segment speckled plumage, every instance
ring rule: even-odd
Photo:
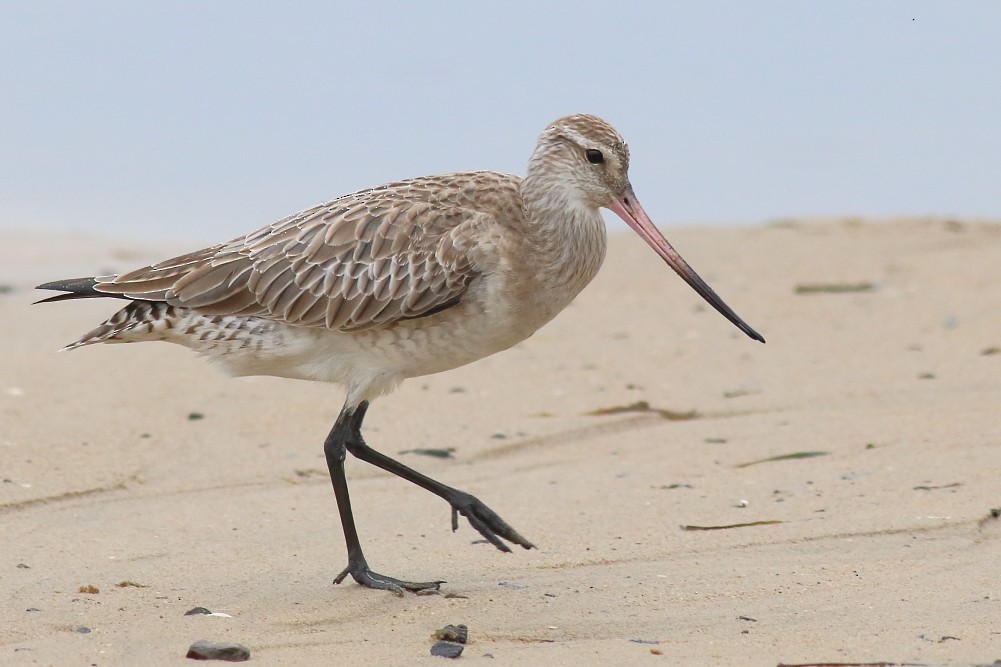
[[[346,195],[288,217],[237,239],[118,275],[47,283],[39,288],[68,292],[47,300],[106,296],[127,299],[129,303],[98,327],[68,346],[159,340],[180,344],[199,352],[235,375],[269,375],[340,383],[348,389],[345,403],[323,446],[348,549],[349,565],[334,580],[336,584],[350,574],[361,585],[401,592],[435,589],[443,582],[409,582],[371,572],[364,557],[353,518],[344,468],[346,452],[433,492],[451,505],[453,530],[461,513],[497,549],[510,550],[503,540],[527,548],[534,546],[477,498],[429,478],[366,446],[360,430],[370,400],[393,389],[403,379],[448,370],[498,352],[527,338],[566,307],[599,271],[607,245],[600,207],[608,208],[624,219],[703,298],[750,337],[764,340],[721,301],[666,241],[637,202],[628,180],[629,153],[624,141],[610,125],[595,116],[577,114],[552,122],[541,135],[524,179],[491,171],[472,171],[400,181]]]
[[[68,347],[104,342],[170,341],[195,349],[235,375],[261,374],[336,382],[347,386],[351,404],[388,392],[404,378],[447,370],[521,342],[563,309],[596,274],[605,253],[605,228],[592,195],[575,191],[575,153],[567,155],[570,142],[586,141],[604,150],[615,167],[627,168],[629,155],[623,140],[608,124],[592,116],[576,115],[554,122],[541,137],[525,179],[486,170],[409,179],[349,194],[282,219],[236,239],[118,275],[96,278],[95,292],[138,300]]]

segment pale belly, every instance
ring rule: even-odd
[[[295,327],[273,322],[257,333],[252,345],[219,345],[209,348],[180,340],[174,341],[196,349],[234,375],[266,375],[337,383],[348,387],[349,401],[370,400],[391,391],[404,379],[437,373],[459,367],[506,349],[526,339],[558,313],[572,298],[571,294],[556,299],[550,293],[543,305],[531,300],[516,303],[493,299],[471,298],[454,307],[428,317],[406,320],[370,330],[347,333],[307,327]]]
[[[548,271],[507,268],[486,273],[469,287],[459,304],[430,316],[399,321],[356,332],[334,331],[320,327],[300,327],[257,316],[209,316],[187,309],[164,304],[144,307],[135,302],[78,343],[165,340],[195,350],[233,375],[263,375],[338,383],[347,388],[349,404],[374,398],[392,390],[404,379],[447,371],[496,353],[525,340],[564,309],[596,273],[603,256],[602,236],[583,255],[589,260],[569,262]]]

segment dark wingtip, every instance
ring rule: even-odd
[[[68,279],[49,282],[38,285],[36,289],[50,290],[68,292],[76,294],[100,294],[95,289],[97,282],[95,277],[87,277],[86,278]]]
[[[35,289],[59,291],[66,293],[35,301],[35,303],[47,303],[74,299],[106,297],[128,298],[121,295],[101,292],[96,289],[97,279],[93,277],[61,280],[40,284]]]

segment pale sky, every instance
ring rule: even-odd
[[[941,215],[1001,218],[1001,2],[834,1],[630,2],[417,2],[103,1],[0,0],[0,226],[30,226],[138,238],[221,241],[349,191],[400,178],[465,169],[494,169],[521,174],[540,131],[554,118],[573,112],[597,113],[618,127],[632,149],[631,181],[649,214],[663,226],[700,223],[735,224],[805,216]]]

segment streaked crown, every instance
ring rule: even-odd
[[[586,114],[573,114],[561,118],[551,123],[541,135],[529,165],[527,180],[536,179],[545,182],[545,187],[560,190],[591,209],[606,206],[612,197],[622,192],[628,185],[629,152],[625,141],[611,125],[597,116]]]

